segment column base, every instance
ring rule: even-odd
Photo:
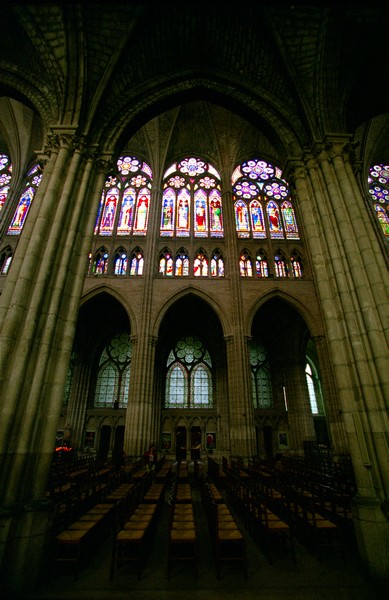
[[[366,569],[366,573],[371,580],[377,585],[387,589],[389,585],[389,507],[376,498],[370,498],[355,496],[352,508],[355,531],[362,563]]]

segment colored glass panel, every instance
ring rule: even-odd
[[[105,202],[99,231],[100,235],[111,235],[113,231],[114,226],[117,207],[119,199],[119,192],[118,188],[111,188],[106,194]]]
[[[196,237],[204,237],[208,235],[208,199],[205,190],[200,189],[195,192],[194,198],[195,214],[194,223],[194,229]]]
[[[369,193],[373,203],[373,207],[384,236],[389,238],[389,165],[379,164],[371,167],[369,171],[368,183],[369,185]]]
[[[212,394],[212,379],[211,374],[212,362],[209,354],[199,339],[191,336],[179,340],[174,348],[170,351],[166,366],[167,366],[165,401],[165,408],[212,408],[213,403]]]
[[[389,236],[389,216],[385,211],[385,209],[380,205],[375,203],[374,208],[377,214],[378,219],[383,232],[385,236]]]
[[[223,228],[222,203],[220,190],[215,189],[210,192],[209,199],[210,223],[210,229],[211,237],[222,237],[224,233]]]
[[[280,213],[278,205],[275,201],[270,200],[267,204],[267,212],[270,234],[271,238],[283,238],[284,236],[282,225],[280,217]]]
[[[284,226],[285,231],[286,233],[286,237],[290,239],[299,239],[299,234],[296,221],[294,210],[291,203],[288,201],[284,201],[281,206],[281,210]]]
[[[236,227],[239,237],[248,237],[249,233],[249,225],[248,210],[245,202],[238,200],[235,204],[235,211]]]
[[[266,237],[266,233],[263,214],[261,203],[257,200],[252,200],[249,205],[251,224],[252,233],[254,238],[262,238]]]
[[[143,188],[139,193],[137,201],[136,214],[134,228],[134,234],[141,235],[145,235],[147,231],[148,218],[149,210],[150,194],[148,188]]]
[[[20,199],[12,220],[7,233],[12,235],[17,235],[21,232],[33,199],[35,194],[35,189],[32,187],[30,187],[25,190]]]
[[[189,236],[190,218],[190,192],[185,188],[179,191],[177,198],[177,216],[176,231],[176,235],[182,237],[182,236],[186,237]]]
[[[117,228],[117,235],[130,235],[132,230],[134,213],[134,209],[136,193],[134,188],[129,187],[124,190],[121,208]]]
[[[176,199],[176,195],[174,190],[170,187],[164,191],[163,196],[162,203],[161,226],[161,235],[173,236],[174,230],[175,211]]]

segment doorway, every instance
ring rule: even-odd
[[[110,445],[111,431],[111,427],[107,425],[103,425],[101,428],[100,435],[98,457],[100,461],[104,461],[107,459]]]
[[[270,426],[264,426],[263,429],[264,444],[265,454],[268,459],[273,459],[273,428]]]
[[[181,461],[186,460],[187,448],[187,432],[186,427],[182,426],[178,426],[176,429],[176,460]]]
[[[191,429],[191,460],[200,460],[201,454],[201,427],[199,426],[193,426]]]

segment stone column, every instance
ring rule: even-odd
[[[243,334],[238,332],[235,336],[231,336],[227,340],[228,387],[229,432],[230,442],[230,449],[231,455],[240,455],[246,457],[252,456],[255,452],[255,430],[253,409],[252,402],[252,394],[249,364],[247,341]]]
[[[50,520],[50,507],[46,499],[47,483],[69,360],[72,348],[75,326],[87,264],[87,258],[98,201],[104,176],[93,169],[94,160],[70,131],[60,130],[55,139],[57,145],[49,161],[50,169],[43,174],[41,195],[34,211],[30,212],[25,239],[23,231],[20,242],[24,252],[24,261],[18,253],[15,271],[11,268],[10,285],[1,299],[2,315],[0,341],[2,349],[0,371],[4,382],[0,397],[6,397],[8,402],[1,405],[1,466],[0,497],[4,525],[0,534],[0,551],[4,558],[4,573],[3,584],[6,590],[16,590],[22,595],[25,588],[32,589],[39,574]]]
[[[141,455],[146,451],[150,443],[154,442],[158,445],[156,420],[160,413],[156,405],[153,393],[154,385],[154,371],[156,339],[152,336],[132,337],[133,349],[133,359],[131,365],[131,382],[126,417],[125,440],[124,445],[126,453],[130,455]]]
[[[286,368],[284,370],[287,383],[287,395],[288,417],[290,444],[290,449],[300,454],[304,453],[304,441],[315,441],[315,433],[314,426],[305,374],[305,362],[287,360]]]
[[[387,345],[388,324],[383,315],[388,304],[388,275],[383,266],[384,262],[374,231],[366,232],[366,224],[369,220],[360,194],[356,193],[357,185],[343,150],[345,138],[329,141],[315,148],[315,156],[306,156],[307,174],[301,164],[293,173],[307,242],[310,252],[325,324],[329,350],[334,369],[334,375],[358,488],[358,494],[354,508],[355,520],[361,556],[372,576],[379,581],[388,581],[387,544],[389,537],[389,521],[383,508],[388,494],[389,467],[387,458],[389,453],[388,442],[389,425],[386,403],[389,372]]]
[[[326,417],[330,438],[335,454],[341,454],[349,452],[344,424],[342,417],[342,411],[336,396],[334,377],[331,360],[324,336],[315,336],[313,339],[319,360],[320,368],[320,377],[322,388],[324,405]]]

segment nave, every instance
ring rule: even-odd
[[[177,467],[175,462],[166,485],[159,515],[149,552],[143,563],[140,577],[132,564],[124,564],[115,569],[114,576],[110,579],[112,550],[112,532],[99,542],[79,568],[77,579],[69,565],[50,565],[50,579],[30,596],[30,600],[102,600],[109,599],[148,600],[177,599],[200,600],[211,597],[217,600],[232,598],[247,600],[258,598],[277,600],[291,599],[322,600],[337,598],[337,600],[374,600],[382,595],[363,576],[355,548],[347,546],[347,555],[345,563],[337,552],[326,554],[320,562],[298,541],[294,539],[295,562],[289,553],[283,553],[281,549],[273,554],[271,565],[262,550],[249,534],[242,519],[231,506],[231,511],[245,539],[247,558],[247,580],[241,563],[230,563],[221,567],[219,580],[217,574],[207,518],[202,497],[200,480],[192,462],[188,462],[188,480],[192,499],[198,546],[197,561],[197,575],[191,563],[179,562],[172,566],[169,579],[167,573],[169,513]],[[219,490],[223,499],[228,504],[226,491],[223,487]],[[208,465],[200,463],[199,467],[206,473]]]

